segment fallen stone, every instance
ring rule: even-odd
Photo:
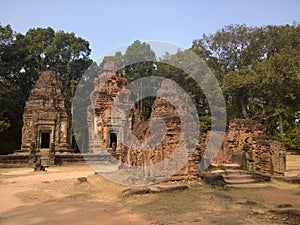
[[[285,217],[287,221],[290,221],[289,225],[290,224],[300,224],[300,209],[288,208],[282,208],[278,209],[272,209],[268,211],[275,214],[276,214],[280,217]]]
[[[281,203],[283,204],[279,204],[278,203],[277,208],[291,208],[294,206],[292,204],[288,203]]]
[[[87,178],[85,177],[78,177],[77,180],[78,185],[79,184],[83,183],[88,182]]]
[[[150,187],[150,192],[165,192],[179,190],[184,190],[189,188],[190,187],[186,184],[174,184],[170,185],[163,185]]]
[[[258,205],[258,203],[254,201],[244,200],[240,201],[238,201],[237,204],[241,204],[246,205],[254,206]]]
[[[145,194],[150,192],[150,188],[146,187],[143,187],[139,188],[129,188],[122,191],[123,196],[126,196],[138,194]]]
[[[299,217],[300,219],[300,211],[299,209],[289,208],[285,208],[281,209],[273,209],[269,210],[269,212],[281,215],[287,215],[293,217]]]
[[[49,181],[42,181],[42,183],[50,184],[49,183],[51,182]]]
[[[162,192],[162,189],[158,186],[150,186],[149,189],[150,189],[150,193],[158,193]]]
[[[207,173],[203,174],[203,181],[207,184],[214,186],[220,187],[224,187],[226,183],[225,182],[223,176],[220,174],[210,173]]]

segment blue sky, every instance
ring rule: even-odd
[[[184,47],[190,47],[193,40],[201,37],[203,33],[207,34],[216,32],[219,29],[229,24],[240,24],[244,23],[250,26],[273,25],[291,24],[295,21],[300,22],[300,1],[294,0],[257,0],[239,1],[229,0],[225,1],[209,0],[204,1],[198,0],[175,0],[171,1],[165,0],[149,0],[145,1],[141,0],[110,0],[106,1],[86,0],[71,0],[67,1],[57,0],[46,1],[38,0],[3,0],[0,4],[0,21],[1,25],[10,24],[14,30],[25,34],[29,28],[46,27],[50,26],[56,30],[62,30],[66,32],[73,32],[77,35],[89,41],[92,51],[91,57],[96,60],[108,52],[117,47],[126,44],[131,43],[135,40],[150,40],[165,41],[177,44]]]

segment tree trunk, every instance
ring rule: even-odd
[[[283,134],[283,123],[281,114],[279,114],[279,122],[278,120],[279,124],[279,133],[282,134]]]
[[[243,116],[247,119],[249,118],[247,111],[247,106],[243,97],[240,98],[240,103],[242,108],[242,112]]]

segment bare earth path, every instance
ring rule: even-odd
[[[91,189],[90,184],[77,184],[76,177],[84,177],[93,176],[94,172],[86,165],[80,166],[69,166],[49,168],[47,172],[33,172],[32,168],[0,169],[0,224],[60,224],[149,224],[142,217],[127,211],[120,202],[117,201],[117,197],[114,193],[119,194],[124,187],[107,182],[108,186],[102,178],[104,184],[99,187],[100,191]]]
[[[47,172],[33,172],[31,168],[0,169],[0,224],[22,224],[26,225],[41,224],[141,224],[166,224],[229,224],[299,224],[300,220],[284,215],[276,215],[269,212],[270,209],[277,208],[281,205],[292,207],[296,209],[300,209],[300,185],[271,182],[267,188],[254,190],[222,189],[217,189],[195,183],[188,190],[154,194],[138,195],[125,197],[120,194],[127,187],[113,183],[96,174],[86,165],[71,165],[73,166],[50,167]],[[88,183],[77,184],[77,177],[88,177]]]

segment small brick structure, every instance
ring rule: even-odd
[[[241,165],[241,167],[252,171],[257,171],[268,174],[280,175],[284,175],[286,164],[286,151],[283,144],[272,140],[264,134],[264,128],[261,124],[249,119],[235,119],[230,121],[228,130],[225,136],[222,148],[213,162],[218,164],[227,163],[236,163]]]

